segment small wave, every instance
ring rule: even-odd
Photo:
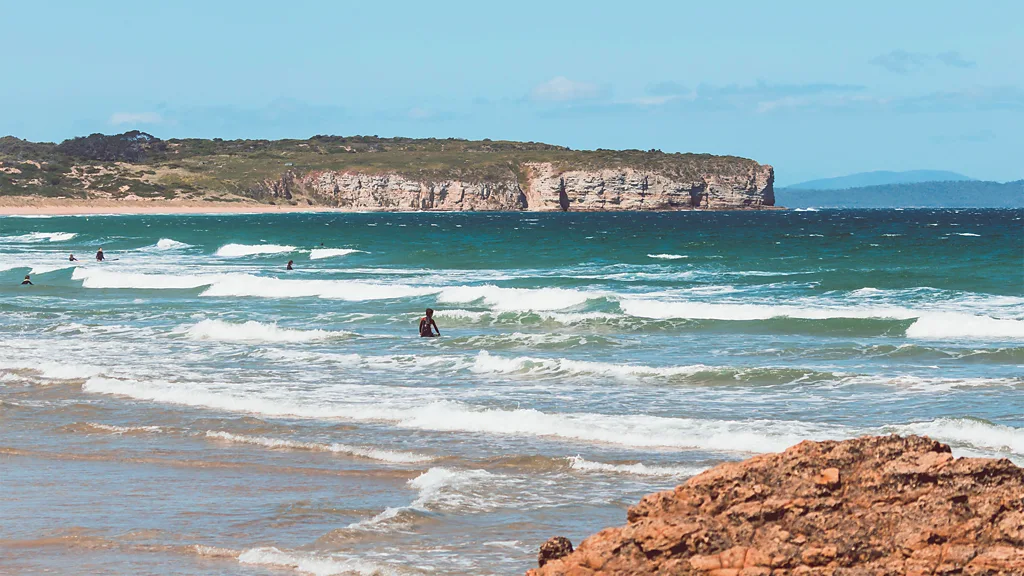
[[[967,314],[949,313],[929,313],[920,317],[906,329],[907,338],[944,340],[948,339],[1015,339],[1024,338],[1024,320],[991,318],[986,316],[976,316]]]
[[[271,448],[279,448],[343,454],[392,463],[419,463],[434,460],[430,456],[409,452],[402,452],[383,449],[361,447],[335,443],[325,443],[305,442],[246,435],[240,435],[219,431],[205,431],[205,437],[236,443],[255,445]]]
[[[13,236],[6,236],[0,237],[0,242],[23,243],[52,242],[61,242],[70,240],[76,237],[77,233],[59,232],[34,232],[26,234]]]
[[[325,249],[313,249],[310,253],[310,259],[313,260],[344,256],[355,253],[366,253],[366,251],[354,249]]]
[[[197,340],[210,340],[214,341],[250,343],[255,342],[271,342],[290,343],[309,342],[351,336],[352,332],[321,330],[323,329],[303,330],[282,328],[274,324],[267,324],[254,321],[249,321],[239,324],[213,319],[207,319],[185,329],[185,333],[191,338]]]
[[[161,432],[162,428],[158,426],[124,426],[110,425],[98,423],[86,422],[82,427],[84,431],[95,430],[120,435],[136,433],[148,433]]]
[[[258,245],[232,244],[228,244],[221,247],[215,252],[215,256],[224,257],[239,257],[268,254],[277,254],[291,252],[295,251],[297,247],[291,246],[267,244]]]
[[[561,310],[581,305],[593,298],[603,298],[607,294],[560,288],[507,288],[490,285],[482,286],[458,286],[441,289],[437,302],[466,304],[479,301],[498,311],[509,310],[523,311],[528,310],[546,311]]]
[[[818,208],[810,207],[808,208],[798,208],[793,211],[795,212],[818,212],[821,210]]]
[[[655,259],[674,260],[688,258],[688,255],[666,254],[648,254],[647,256],[650,258]]]
[[[162,250],[170,250],[183,249],[191,247],[191,245],[186,243],[180,242],[172,239],[166,238],[162,238],[155,244],[155,248]]]
[[[354,558],[347,558],[331,555],[319,555],[307,552],[289,551],[283,551],[274,547],[261,547],[246,550],[238,556],[239,563],[260,566],[292,568],[300,572],[311,574],[315,576],[324,576],[343,575],[388,576],[396,573],[390,565]]]
[[[184,383],[124,380],[93,376],[83,384],[83,392],[111,394],[145,400],[235,412],[245,412],[275,416],[291,416],[318,419],[342,418],[357,421],[386,421],[401,427],[442,432],[460,432],[539,437],[552,437],[634,447],[673,447],[748,452],[780,451],[806,438],[822,439],[851,436],[846,428],[794,421],[756,420],[719,420],[636,415],[612,415],[589,413],[549,413],[531,409],[504,409],[475,407],[458,402],[440,401],[409,407],[321,402],[314,399],[283,399],[250,391],[244,393]]]
[[[626,464],[612,464],[585,460],[582,456],[567,457],[571,469],[583,472],[618,473],[647,476],[689,477],[700,473],[707,469],[706,467],[686,466],[648,466],[642,463]]]
[[[982,236],[980,234],[972,233],[956,233],[954,234],[958,236],[971,237],[978,237]]]
[[[1024,455],[1024,429],[1001,425],[982,420],[970,418],[939,418],[934,420],[893,426],[889,427],[898,432],[926,435],[936,440],[948,443],[955,446],[986,449],[1018,455]]]

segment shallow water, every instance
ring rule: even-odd
[[[550,535],[583,536],[624,521],[627,505],[718,463],[785,448],[799,441],[895,432],[927,434],[952,445],[956,455],[1002,457],[1024,464],[1024,247],[1021,211],[897,210],[745,213],[605,214],[330,214],[0,218],[0,523],[0,552],[11,571],[192,574],[369,573],[517,574],[534,565],[536,547]],[[427,306],[435,308],[442,338],[416,338],[416,323]],[[91,256],[100,245],[110,260],[98,265]],[[18,286],[28,272],[36,285]]]

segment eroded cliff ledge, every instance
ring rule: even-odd
[[[772,167],[744,158],[703,154],[667,154],[657,150],[581,150],[530,142],[319,136],[305,140],[164,140],[135,131],[113,136],[98,134],[54,144],[28,142],[10,137],[0,138],[0,196],[33,196],[62,199],[91,200],[251,202],[339,207],[352,210],[427,211],[499,210],[504,211],[734,210],[771,208],[775,204]]]
[[[1024,575],[1024,470],[1007,460],[952,458],[949,447],[923,437],[867,437],[840,442],[804,442],[779,454],[762,455],[743,462],[720,465],[669,491],[649,495],[629,509],[626,526],[606,529],[586,539],[573,553],[565,540],[553,540],[542,549],[542,567],[528,572],[528,576],[655,575],[765,576],[774,575],[931,575],[935,574]]]

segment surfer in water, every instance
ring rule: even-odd
[[[286,270],[290,270],[289,271],[293,270],[293,260],[289,260],[286,266]]]
[[[70,262],[75,262],[79,260],[72,254],[70,254],[69,259]]]
[[[26,275],[24,279],[21,284],[22,285],[33,285],[33,284],[30,279],[30,275]]]
[[[101,249],[100,247],[98,251],[96,254],[96,259],[99,263],[105,260],[105,258],[102,247]]]
[[[440,331],[436,323],[433,319],[434,310],[430,308],[426,308],[426,316],[420,319],[419,328],[420,337],[435,337],[440,336]]]

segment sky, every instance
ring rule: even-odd
[[[80,135],[140,129],[160,137],[303,138],[318,134],[397,136],[539,141],[580,149],[627,148],[742,156],[775,166],[777,185],[871,170],[944,169],[981,179],[1003,181],[1024,179],[1024,1],[886,1],[882,2],[646,1],[388,2],[227,0],[163,2],[0,0],[0,132],[36,141],[58,141]]]

